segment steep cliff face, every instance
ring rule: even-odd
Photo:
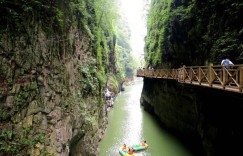
[[[93,1],[82,2],[75,10],[74,5],[76,1],[71,2],[67,1],[58,3],[53,1],[43,2],[34,1],[21,3],[8,2],[3,1],[1,12],[5,12],[5,18],[1,15],[0,52],[0,143],[1,144],[0,155],[4,154],[9,155],[61,155],[65,156],[72,155],[98,155],[98,143],[106,123],[103,97],[105,78],[102,74],[108,68],[108,64],[97,63],[97,59],[108,60],[108,52],[104,55],[96,56],[96,45],[102,45],[107,47],[105,40],[94,38],[93,34],[97,31],[102,32],[101,28],[94,27],[97,23],[91,23],[95,18],[95,14]],[[84,7],[86,12],[81,15],[80,8]],[[105,39],[105,36],[99,35]],[[79,20],[83,19],[83,23]]]
[[[96,146],[99,139],[98,131],[103,122],[98,119],[103,116],[102,103],[102,96],[101,92],[94,90],[99,88],[98,84],[94,78],[87,78],[80,70],[92,68],[96,62],[91,63],[92,57],[90,56],[88,38],[83,34],[79,34],[82,38],[82,42],[72,39],[68,39],[64,49],[60,51],[66,54],[55,54],[48,50],[50,48],[61,48],[55,44],[65,46],[58,41],[48,41],[39,29],[36,33],[40,37],[37,42],[30,45],[24,49],[18,46],[12,47],[6,43],[5,48],[14,49],[18,49],[15,53],[11,54],[7,52],[1,56],[2,73],[1,94],[1,130],[7,133],[13,133],[9,139],[13,141],[9,148],[14,148],[15,139],[19,138],[19,141],[16,141],[16,151],[20,150],[20,155],[24,155],[28,154],[35,155],[43,155],[43,153],[48,153],[56,155],[67,155],[73,152],[70,148],[72,149],[77,142],[83,142],[79,148],[83,149],[79,152],[85,155],[97,152]],[[92,87],[85,86],[87,80],[94,82]],[[28,146],[28,151],[23,150],[25,146]],[[8,145],[8,142],[3,143]]]
[[[148,33],[145,40],[145,54],[146,64],[150,64],[155,68],[178,68],[183,65],[190,66],[206,65],[207,63],[220,64],[221,60],[226,57],[230,58],[235,64],[242,64],[242,33],[243,23],[241,19],[243,11],[242,1],[236,0],[223,0],[219,1],[211,0],[191,0],[187,1],[175,0],[151,0],[151,6],[148,17]],[[150,79],[145,79],[142,94],[141,102],[147,110],[155,113],[160,119],[164,126],[180,134],[188,140],[196,140],[198,146],[196,145],[202,153],[198,153],[195,155],[232,155],[232,151],[236,155],[237,152],[242,153],[239,146],[235,143],[243,136],[240,132],[243,129],[239,127],[238,123],[242,122],[242,97],[226,93],[222,93],[217,90],[215,91],[201,87],[201,89],[187,86],[182,86],[173,81]],[[228,104],[233,102],[228,99],[235,99],[233,105]],[[211,97],[214,101],[209,100]],[[203,150],[200,150],[201,146]]]
[[[196,148],[200,154],[200,148],[200,137],[197,132],[199,116],[198,107],[196,101],[195,93],[189,88],[179,85],[176,81],[172,80],[154,79],[148,79],[144,78],[144,84],[140,101],[142,106],[143,104],[144,109],[154,114],[158,117],[161,122],[163,127],[167,128],[171,131],[177,133],[185,141],[187,140],[189,143],[195,141],[194,148]]]
[[[215,64],[220,64],[220,61],[225,57],[229,57],[235,64],[239,64],[243,63],[242,56],[243,55],[241,46],[242,36],[242,31],[243,23],[241,19],[243,11],[242,1],[236,0],[224,0],[218,1],[210,0],[206,1],[202,0],[190,0],[186,1],[178,0],[152,0],[148,18],[148,34],[146,37],[145,53],[146,51],[146,62],[151,64],[155,67],[161,68],[159,67],[179,68],[182,64],[187,66],[194,65],[204,65],[209,62]]]
[[[195,153],[195,155],[205,155],[209,156],[224,155],[233,155],[242,154],[241,148],[238,143],[243,139],[242,131],[243,129],[240,125],[243,118],[242,112],[243,112],[242,106],[243,102],[243,98],[241,94],[235,93],[225,93],[225,91],[189,85],[183,85],[174,80],[152,79],[144,79],[144,85],[141,98],[141,103],[145,109],[155,114],[160,120],[163,126],[178,135],[182,140],[186,142]]]

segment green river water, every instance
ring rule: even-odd
[[[119,94],[116,99],[113,108],[110,112],[108,118],[108,126],[105,132],[105,134],[99,146],[100,150],[100,156],[119,156],[118,149],[125,143],[129,145],[140,143],[142,140],[146,140],[149,146],[146,150],[139,152],[135,153],[135,156],[192,156],[192,153],[175,137],[163,129],[155,119],[155,118],[145,111],[144,111],[142,106],[140,104],[140,98],[142,90],[143,84],[142,78],[137,80],[134,85],[128,86],[126,87],[125,91]]]

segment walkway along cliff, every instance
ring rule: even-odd
[[[243,121],[243,97],[242,90],[234,91],[225,90],[229,85],[236,86],[239,81],[242,89],[242,65],[234,67],[240,70],[229,71],[225,71],[224,67],[212,67],[214,70],[218,69],[231,76],[231,81],[220,79],[220,76],[215,76],[215,83],[223,86],[220,88],[215,88],[198,84],[194,85],[192,81],[188,83],[181,82],[183,79],[188,81],[192,79],[193,71],[196,71],[195,68],[202,69],[198,67],[192,67],[184,68],[184,77],[179,77],[181,69],[179,70],[172,70],[163,76],[162,71],[169,71],[167,70],[157,70],[151,71],[153,70],[137,71],[138,76],[144,77],[144,84],[141,99],[141,103],[144,107],[144,109],[154,114],[158,117],[161,122],[162,126],[173,132],[179,136],[193,149],[194,149],[198,156],[231,155],[242,155],[241,144],[239,144],[243,139],[243,129],[241,125]],[[240,71],[241,78],[236,81],[235,75],[230,72]],[[194,77],[198,76],[199,72],[194,72]],[[208,70],[211,67],[207,67]],[[209,74],[205,74],[206,77]]]

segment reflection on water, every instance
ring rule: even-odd
[[[119,156],[118,149],[125,143],[128,145],[136,144],[141,142],[144,138],[148,143],[150,147],[146,150],[136,153],[135,156],[190,156],[192,155],[188,150],[184,148],[182,144],[175,138],[162,129],[152,116],[148,113],[143,111],[143,109],[140,105],[140,98],[143,85],[142,80],[134,85],[127,87],[125,91],[120,94],[116,99],[113,110],[109,114],[109,123],[104,137],[101,142],[100,147],[100,156]]]
[[[126,132],[122,139],[124,143],[131,144],[136,144],[139,142],[140,142],[142,135],[142,113],[139,102],[142,88],[141,89],[142,85],[135,85],[137,86],[133,86],[126,94],[126,100],[123,106],[124,109],[127,114],[126,115],[124,124],[122,127],[125,133]]]

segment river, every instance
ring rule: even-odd
[[[140,143],[142,140],[146,140],[149,146],[146,150],[140,152],[136,152],[134,156],[192,156],[192,152],[191,152],[175,137],[162,128],[153,116],[146,112],[140,104],[140,98],[142,90],[143,84],[142,78],[135,81],[135,85],[127,86],[124,92],[120,93],[117,97],[114,104],[114,108],[110,112],[108,116],[108,126],[99,147],[100,149],[100,156],[119,156],[118,149],[125,143],[129,145]]]

